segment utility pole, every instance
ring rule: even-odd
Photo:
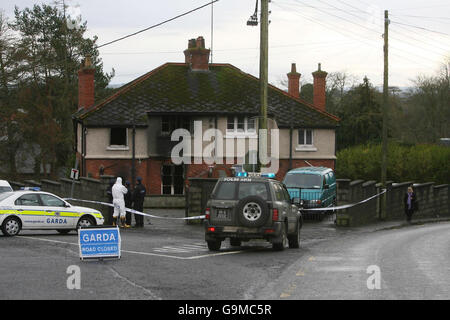
[[[381,182],[384,189],[386,188],[387,172],[387,163],[388,141],[387,143],[388,136],[387,119],[389,99],[388,90],[389,90],[388,83],[388,78],[389,74],[388,69],[388,39],[389,23],[388,10],[385,10],[384,27],[384,75],[383,88],[382,127],[382,148],[381,171]],[[381,217],[382,219],[386,218],[386,201],[387,193],[384,193],[381,199]]]
[[[259,134],[259,160],[262,153],[265,157],[267,154],[267,143],[268,139],[267,130],[267,122],[268,96],[268,28],[269,22],[268,17],[269,15],[268,4],[270,0],[261,0],[261,15],[260,38],[260,106],[259,129],[264,131]]]

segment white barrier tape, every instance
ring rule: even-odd
[[[385,193],[386,191],[386,189],[383,190],[383,191],[375,195],[368,198],[357,203],[350,204],[333,207],[319,208],[304,209],[306,208],[300,209],[303,211],[328,211],[345,209],[367,202]]]
[[[135,209],[125,208],[127,212],[129,212],[153,218],[161,219],[180,220],[189,220],[204,219],[205,215],[196,216],[190,217],[177,218],[173,217],[165,217],[157,216],[142,212],[134,210]],[[103,205],[111,207],[114,207],[114,205],[110,203],[101,202],[97,201],[85,200],[70,198],[64,198],[64,200],[69,201],[76,201],[90,203]]]

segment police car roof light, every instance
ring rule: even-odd
[[[39,187],[21,187],[20,190],[29,191],[39,191],[42,189]]]
[[[236,177],[247,177],[248,175],[248,173],[246,172],[236,172]]]
[[[260,175],[262,176],[260,177],[271,178],[275,178],[275,173],[264,173]]]

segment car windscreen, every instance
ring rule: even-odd
[[[268,193],[266,185],[266,183],[260,182],[242,182],[239,184],[238,199],[242,199],[249,196],[258,196],[264,199],[264,200],[268,200]]]
[[[4,193],[0,193],[0,201],[2,201],[11,196],[15,193],[11,192],[2,192]]]
[[[319,175],[299,173],[288,173],[283,181],[287,188],[297,188],[316,189],[320,189],[322,186],[322,177]]]
[[[9,192],[13,191],[11,187],[5,186],[0,186],[0,193]]]
[[[214,199],[223,200],[231,200],[235,198],[236,183],[234,182],[220,182],[214,191]]]

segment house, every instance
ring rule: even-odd
[[[258,141],[257,129],[260,106],[259,79],[229,64],[209,63],[210,50],[206,49],[203,37],[189,40],[184,63],[166,63],[118,89],[114,94],[100,102],[94,104],[94,73],[88,61],[79,69],[79,110],[73,115],[77,141],[77,155],[83,176],[97,177],[101,174],[120,176],[131,180],[134,161],[135,176],[141,176],[150,194],[183,194],[185,184],[190,177],[216,177],[230,174],[233,163],[243,163]],[[288,93],[269,84],[268,91],[268,105],[269,129],[277,129],[278,140],[271,140],[268,149],[278,149],[278,169],[275,176],[280,180],[290,168],[312,165],[335,168],[336,152],[336,131],[339,119],[325,111],[325,83],[327,73],[321,70],[314,72],[314,105],[299,99],[299,82],[300,74],[296,72],[296,67],[293,63],[288,74],[289,88]],[[204,139],[198,144],[193,143],[191,153],[184,150],[179,154],[190,159],[201,157],[201,153],[214,141],[215,150],[210,154],[220,153],[222,148],[228,160],[211,164],[206,161],[188,161],[178,164],[171,158],[172,152],[181,141],[172,141],[172,133],[179,128],[186,129],[185,133],[196,135],[198,129],[202,134],[213,128],[222,134],[208,141]],[[239,153],[238,146],[244,146],[244,152]]]

